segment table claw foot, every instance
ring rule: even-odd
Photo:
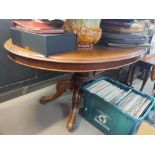
[[[59,81],[56,86],[56,91],[55,95],[51,96],[44,96],[40,98],[40,103],[45,104],[50,101],[52,101],[56,99],[62,95],[67,89],[72,89],[73,87],[72,81],[66,80],[62,80],[64,81]]]
[[[69,131],[73,130],[76,124],[76,120],[79,109],[80,102],[81,98],[81,94],[80,89],[75,89],[77,90],[74,90],[72,101],[72,111],[69,119],[67,125],[67,127]]]
[[[53,96],[44,96],[40,98],[40,102],[41,104],[45,104],[50,101],[54,100],[55,97]]]

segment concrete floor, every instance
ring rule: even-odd
[[[66,123],[68,119],[70,110],[71,102],[71,94],[70,92],[66,92],[62,97],[53,102],[50,102],[46,105],[44,105],[40,104],[38,100],[41,96],[50,94],[51,91],[54,95],[55,88],[55,85],[50,86],[39,90],[8,101],[1,104],[0,105],[0,134],[22,135],[26,134],[37,135],[42,134],[40,135],[47,134],[102,134],[102,133],[86,121],[80,116],[77,123],[81,126],[77,126],[76,130],[73,132],[68,132],[66,128]]]
[[[79,115],[77,123],[78,125],[74,131],[72,132],[68,132],[66,128],[66,123],[68,119],[70,111],[71,101],[71,94],[70,92],[66,92],[62,97],[53,102],[50,102],[46,105],[44,105],[40,104],[38,100],[41,96],[50,94],[54,93],[55,89],[55,85],[52,85],[39,90],[8,101],[4,102],[0,104],[0,134],[3,135],[59,135],[71,135],[69,134],[78,135],[99,135],[103,134],[97,129],[89,123],[80,115]],[[141,134],[155,134],[155,129],[151,127],[151,131],[147,130],[148,125],[145,122],[140,129],[138,133]],[[148,82],[144,90],[144,92],[146,92],[151,95],[152,94],[153,82],[149,81]],[[134,83],[135,88],[139,89],[141,84],[141,80],[135,80]]]

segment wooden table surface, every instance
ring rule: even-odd
[[[139,60],[143,55],[145,52],[145,48],[115,48],[103,46],[97,46],[93,48],[78,48],[77,50],[56,54],[46,57],[33,51],[19,47],[13,44],[11,39],[9,39],[4,45],[5,49],[7,50],[10,57],[12,59],[18,63],[31,67],[47,70],[55,71],[74,72],[87,72],[100,70],[104,70],[121,67],[135,62]]]
[[[155,53],[151,53],[153,54],[149,54],[144,57],[141,61],[142,61],[149,64],[154,65],[155,65]]]

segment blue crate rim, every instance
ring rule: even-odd
[[[95,96],[96,97],[100,98],[102,100],[107,104],[111,106],[113,108],[122,113],[126,115],[130,118],[135,120],[136,121],[141,121],[145,119],[149,112],[153,107],[155,103],[155,99],[151,96],[147,94],[145,94],[132,88],[127,86],[123,84],[113,80],[107,77],[103,77],[99,78],[96,80],[90,83],[89,83],[82,88],[84,92],[88,93]],[[132,91],[134,92],[150,99],[151,100],[151,104],[150,105],[142,116],[138,118],[129,114],[118,107],[112,104],[111,104],[105,100],[101,97],[93,93],[92,93],[88,90],[87,89],[88,87],[97,82],[101,80],[104,80],[102,79],[109,81],[107,82],[111,82],[119,85],[123,87],[124,90],[124,88],[129,90],[130,89],[134,90]]]

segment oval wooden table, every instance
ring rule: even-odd
[[[116,48],[101,46],[97,46],[93,48],[79,48],[76,50],[57,54],[46,57],[33,51],[19,47],[13,44],[11,39],[7,40],[4,45],[4,46],[8,53],[9,58],[20,64],[31,67],[46,70],[52,71],[71,72],[75,72],[71,80],[66,80],[58,81],[56,88],[57,90],[55,96],[45,96],[41,97],[40,102],[44,104],[48,102],[56,99],[62,95],[67,89],[73,90],[72,105],[71,115],[70,116],[67,125],[68,130],[72,130],[75,126],[80,103],[81,95],[81,88],[85,83],[89,82],[94,79],[92,72],[96,71],[107,70],[117,68],[131,64],[140,60],[146,52],[146,48]]]

